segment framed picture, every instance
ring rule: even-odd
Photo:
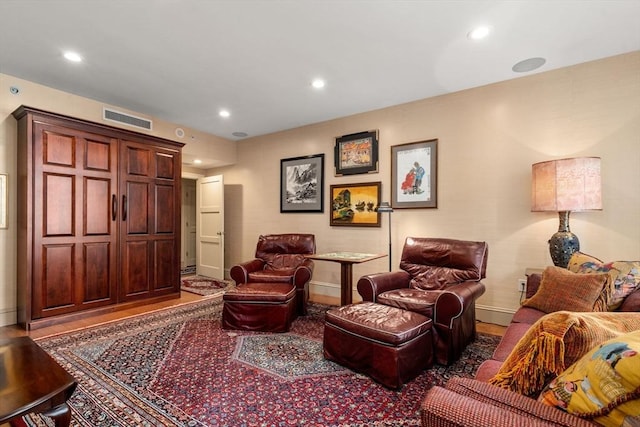
[[[437,208],[437,139],[424,141],[391,146],[392,168],[391,190],[392,208]]]
[[[364,183],[337,185],[331,185],[330,190],[332,210],[331,208],[330,225],[333,226],[381,227],[380,213],[377,212],[377,208],[380,202],[381,192],[381,182],[371,182],[369,183]]]
[[[349,175],[378,172],[378,144],[377,131],[367,131],[336,138],[334,150],[335,170],[335,176]]]
[[[284,159],[281,160],[281,186],[280,199],[281,197],[280,210],[281,213],[306,212],[323,212],[324,162],[324,154],[318,154],[307,156]]]
[[[8,174],[0,174],[0,229],[4,229],[8,228]]]

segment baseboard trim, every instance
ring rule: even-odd
[[[341,293],[340,285],[335,283],[312,281],[309,286],[310,294],[317,295],[324,297],[336,298],[339,302]],[[363,301],[355,288],[352,292],[352,299],[354,303]]]
[[[0,311],[0,327],[4,326],[15,325],[17,322],[17,309],[15,308],[10,308]]]
[[[507,308],[491,306],[476,304],[476,319],[482,322],[496,324],[504,326],[508,326],[509,325],[516,310]]]

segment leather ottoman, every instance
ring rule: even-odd
[[[326,359],[334,361],[357,372],[365,374],[388,388],[398,389],[433,364],[432,341],[432,320],[420,314],[371,302],[357,303],[329,310],[325,318],[323,352]]]
[[[235,288],[226,292],[223,296],[222,328],[227,329],[234,329],[250,331],[279,332],[288,332],[295,317],[296,289],[294,285],[286,283],[246,283],[239,285]]]

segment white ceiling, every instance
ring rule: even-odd
[[[545,57],[547,62],[537,73],[640,49],[640,0],[515,1],[287,0],[0,0],[0,72],[233,140],[232,132],[245,132],[251,137],[527,75],[510,70],[516,62],[532,57]],[[466,34],[478,24],[490,25],[493,31],[484,41],[470,41]],[[69,63],[62,58],[63,50],[75,50],[85,58],[82,64]],[[317,76],[326,79],[328,85],[322,90],[311,89],[310,81]],[[233,115],[225,120],[217,115],[222,107]]]

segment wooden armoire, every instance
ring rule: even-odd
[[[29,330],[95,314],[180,296],[180,263],[181,151],[183,144],[142,134],[22,106],[12,113],[18,122],[18,220],[17,267],[18,323]]]

